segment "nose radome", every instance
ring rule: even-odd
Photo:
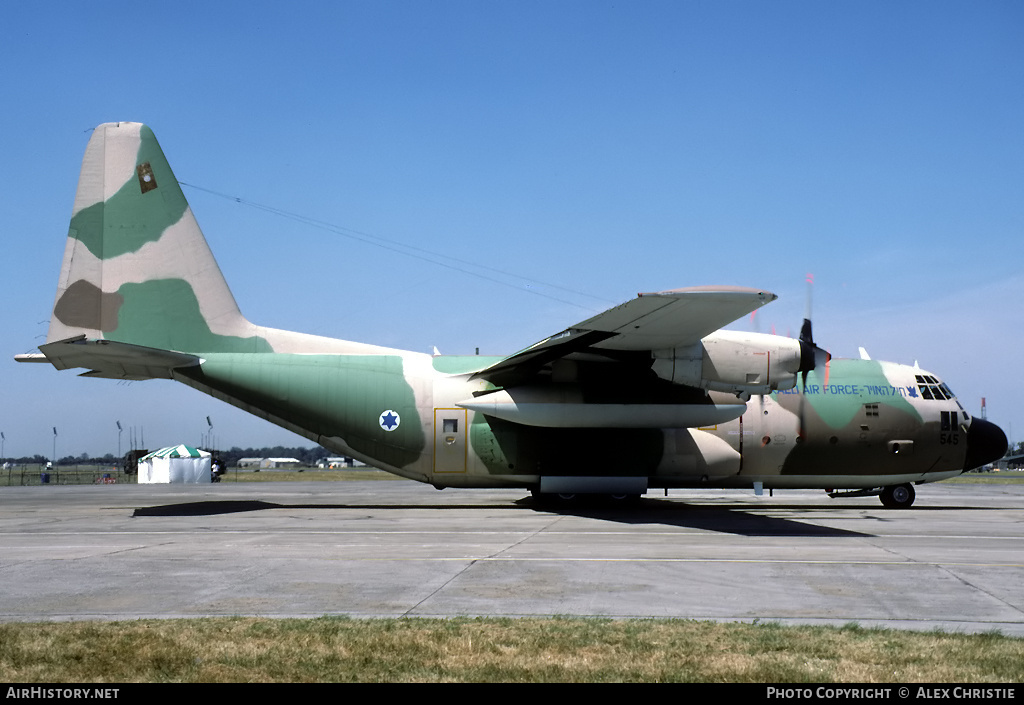
[[[997,460],[1005,455],[1008,447],[1008,442],[1005,433],[996,425],[983,419],[973,418],[967,434],[967,449],[964,467],[964,472]]]

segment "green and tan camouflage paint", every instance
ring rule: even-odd
[[[434,356],[256,326],[243,317],[151,129],[138,123],[110,123],[97,127],[86,150],[44,355],[57,367],[91,365],[96,376],[124,376],[123,369],[79,346],[65,365],[60,357],[75,345],[70,339],[127,344],[122,354],[132,356],[139,346],[185,355],[148,355],[146,365],[166,365],[163,373],[325,445],[401,475],[443,486],[536,486],[541,476],[581,477],[628,476],[647,478],[650,487],[735,486],[853,488],[938,479],[961,471],[967,446],[958,442],[970,420],[954,400],[923,400],[914,392],[916,368],[864,360],[833,360],[825,369],[815,368],[796,389],[750,398],[738,419],[708,428],[545,428],[504,421],[459,407],[459,402],[496,388],[480,371],[519,358]],[[697,403],[705,392],[659,379],[650,368],[653,349],[646,361],[631,348],[618,348],[614,335],[633,310],[644,308],[648,339],[668,348],[677,344],[654,321],[663,303],[656,294],[597,316],[598,333],[571,337],[575,341],[597,340],[605,351],[621,350],[620,362],[598,364],[568,383],[573,396],[588,404]],[[565,338],[557,336],[523,351],[523,360],[552,353]],[[713,328],[715,317],[666,319]],[[941,413],[956,414],[956,429],[939,429]],[[515,379],[515,364],[506,364],[497,380]],[[530,384],[550,384],[550,376],[538,375]],[[759,306],[775,297],[759,292]]]

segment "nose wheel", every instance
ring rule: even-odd
[[[902,509],[909,508],[914,502],[916,495],[914,488],[911,484],[901,484],[885,487],[880,494],[881,503],[887,508],[894,509]]]

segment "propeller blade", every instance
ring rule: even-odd
[[[804,415],[807,381],[809,372],[821,366],[826,369],[831,357],[830,353],[814,344],[811,317],[811,304],[813,284],[813,275],[808,272],[806,280],[808,284],[806,313],[801,328],[799,339],[801,356],[799,370],[801,374],[802,386],[798,414],[799,418],[798,439],[802,441],[805,437],[805,419]]]
[[[812,324],[810,318],[805,318],[802,324],[799,339],[801,342],[805,342],[813,345]]]

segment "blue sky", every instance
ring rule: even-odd
[[[1024,433],[1016,364],[1024,347],[1024,244],[1024,6],[1017,2],[587,2],[74,3],[0,5],[0,63],[4,68],[0,182],[7,282],[0,378],[5,455],[51,454],[56,425],[58,456],[117,451],[117,421],[143,435],[147,446],[199,441],[210,415],[219,446],[305,444],[300,438],[168,381],[122,384],[12,362],[44,340],[82,154],[91,128],[104,121],[143,120],[157,135],[245,315],[260,324],[422,351],[510,353],[643,291],[712,284],[755,286],[777,292],[781,299],[735,327],[796,334],[806,302],[805,274],[814,273],[815,339],[836,356],[855,356],[862,345],[877,359],[914,363],[944,378],[972,414],[987,396],[989,416],[1018,440]]]

